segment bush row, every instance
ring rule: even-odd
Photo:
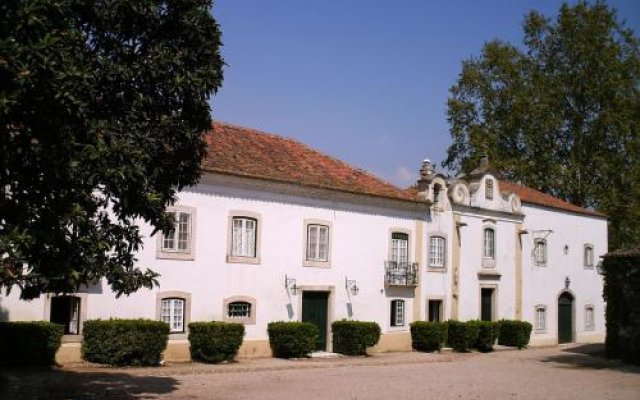
[[[475,320],[464,322],[451,320],[443,323],[418,321],[411,324],[412,345],[415,350],[428,352],[439,351],[446,344],[456,352],[465,352],[471,349],[476,349],[482,352],[489,352],[493,350],[493,346],[498,338],[501,345],[523,348],[528,344],[532,327],[530,323],[523,321],[504,320],[496,322]]]
[[[379,340],[381,331],[380,327],[376,322],[354,321],[341,320],[343,321],[336,321],[332,323],[333,345],[333,352],[349,355],[366,355],[366,349],[377,344]]]
[[[61,344],[61,339],[63,335],[63,326],[48,322],[41,321],[39,322],[0,322],[0,366],[47,366],[55,364],[55,355]]]

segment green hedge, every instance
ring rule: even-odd
[[[332,323],[333,342],[333,352],[349,355],[366,355],[366,349],[377,344],[379,340],[381,331],[380,327],[376,322],[356,321],[351,321],[344,320],[340,321],[336,321]]]
[[[493,347],[497,338],[498,338],[500,329],[500,323],[491,321],[485,321],[473,320],[465,323],[470,324],[475,326],[478,332],[477,338],[475,342],[472,347],[477,349],[482,352],[488,352],[493,351]]]
[[[628,250],[620,250],[606,255],[603,262],[604,274],[604,298],[606,302],[606,338],[605,343],[607,356],[611,358],[619,358],[627,362],[640,365],[640,248]]]
[[[39,321],[35,322],[0,322],[0,365],[5,366],[47,366],[55,364],[55,355],[61,344],[61,340],[64,331],[63,326],[44,321]]]
[[[474,346],[478,338],[479,328],[478,324],[450,320],[447,322],[448,328],[448,345],[454,350],[458,352],[466,352]]]
[[[415,350],[427,352],[439,351],[443,347],[446,340],[448,325],[445,323],[435,322],[417,321],[410,324],[411,337],[412,341],[412,346]]]
[[[526,347],[529,342],[532,328],[532,324],[526,321],[510,320],[501,320],[499,323],[499,345],[517,347],[520,349]]]
[[[315,348],[316,339],[319,333],[318,329],[313,323],[307,322],[272,322],[268,324],[268,333],[270,344],[274,357],[283,358],[298,358],[308,356]]]
[[[194,322],[189,324],[189,333],[188,338],[190,345],[190,353],[193,361],[199,361],[207,363],[216,363],[233,360],[236,355],[238,350],[242,343],[245,332],[243,325],[238,323],[208,322]]]
[[[168,341],[169,325],[160,321],[139,319],[135,320],[119,319],[111,319],[109,320],[89,320],[84,323],[83,331],[82,356],[86,361],[117,366],[133,365],[138,366],[155,366],[159,364]]]

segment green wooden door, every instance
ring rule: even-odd
[[[493,299],[494,289],[488,288],[481,288],[481,321],[492,321],[493,317]]]
[[[569,343],[573,341],[573,297],[571,294],[564,292],[558,299],[558,343]]]
[[[304,291],[302,297],[302,322],[312,322],[318,327],[319,333],[316,343],[316,350],[325,351],[327,346],[328,298],[328,292],[320,292]]]

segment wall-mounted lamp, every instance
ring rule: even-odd
[[[569,277],[567,276],[565,279],[564,283],[565,285],[565,289],[569,289],[569,288],[571,281]]]
[[[356,280],[349,280],[345,275],[345,289],[349,292],[354,295],[354,296],[358,294],[359,290],[359,288],[357,285]]]
[[[297,289],[298,289],[295,278],[289,278],[286,274],[285,277],[285,289],[290,289],[292,294],[295,295],[297,294]]]
[[[569,247],[566,243],[563,248],[564,253],[565,255],[569,253]]]

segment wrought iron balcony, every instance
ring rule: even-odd
[[[418,283],[418,263],[387,261],[385,263],[385,284],[389,286],[416,286]]]

